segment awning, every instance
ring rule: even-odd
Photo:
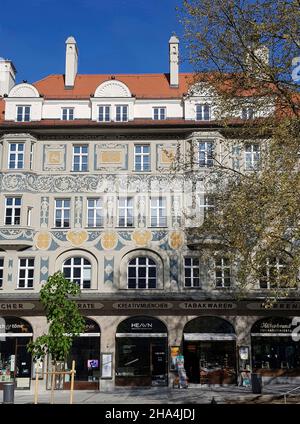
[[[151,338],[166,337],[168,336],[167,333],[116,333],[116,337],[144,337]]]
[[[236,336],[235,334],[221,333],[184,333],[184,340],[189,341],[210,341],[229,340],[236,340]]]

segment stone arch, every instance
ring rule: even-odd
[[[20,98],[39,98],[40,96],[38,91],[33,85],[26,83],[22,83],[14,86],[11,90],[9,94],[9,97]]]
[[[123,82],[116,80],[107,80],[98,86],[95,91],[94,96],[95,97],[110,97],[114,98],[125,97],[131,97],[131,93],[129,89]]]

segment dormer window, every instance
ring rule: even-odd
[[[62,111],[62,120],[74,120],[74,108],[63,108]]]
[[[119,122],[124,122],[128,121],[128,106],[126,105],[117,105],[116,108],[116,121]]]
[[[101,122],[108,122],[111,120],[110,113],[110,106],[108,105],[102,105],[98,107],[98,121]]]
[[[153,119],[156,120],[165,120],[166,118],[166,108],[164,107],[154,107],[153,110]]]
[[[210,119],[210,106],[207,104],[197,104],[196,107],[196,120],[199,121],[209,121]]]
[[[27,105],[23,105],[21,106],[17,106],[16,117],[17,122],[29,122],[30,120],[30,118],[31,106]]]

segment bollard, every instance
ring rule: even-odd
[[[6,382],[8,383],[3,383],[3,404],[14,404],[14,395],[15,383],[13,382]]]

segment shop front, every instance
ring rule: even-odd
[[[190,321],[185,325],[183,333],[183,345],[184,365],[189,383],[200,384],[236,384],[237,379],[236,362],[236,336],[233,326],[227,321],[219,317],[207,316],[201,316]]]
[[[27,350],[28,343],[32,340],[33,332],[31,325],[27,322],[19,317],[4,316],[0,318],[0,390],[4,382],[10,382],[15,381],[17,388],[24,389],[30,389],[32,360],[31,355]]]
[[[295,328],[292,322],[292,318],[284,317],[269,317],[260,320],[255,323],[251,329],[252,361],[252,365],[253,371],[258,372],[263,376],[268,377],[300,377],[300,342],[293,340],[292,333]]]
[[[93,320],[85,317],[85,332],[76,337],[73,342],[70,355],[67,361],[67,365],[68,369],[71,369],[73,359],[75,362],[76,373],[75,375],[74,388],[78,390],[96,390],[99,388],[100,368],[100,326]],[[65,376],[64,389],[70,389],[70,376]]]
[[[167,327],[159,319],[148,316],[129,317],[118,325],[116,335],[116,373],[115,384],[118,386],[164,386],[168,385],[168,340]]]

